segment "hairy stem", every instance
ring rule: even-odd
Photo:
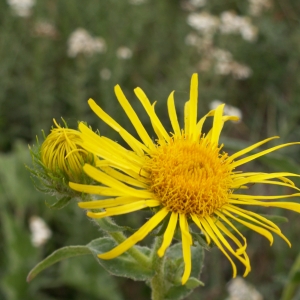
[[[155,271],[155,276],[151,279],[150,284],[152,291],[152,300],[164,300],[165,289],[164,282],[164,255],[161,259],[157,254],[157,251],[160,246],[162,242],[162,236],[158,236],[160,237],[156,237],[154,245],[151,256],[152,265],[152,269],[156,270]]]

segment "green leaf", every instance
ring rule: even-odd
[[[105,260],[99,259],[97,255],[110,250],[117,245],[112,238],[107,237],[103,237],[92,241],[87,246],[94,255],[99,264],[109,272],[114,275],[129,278],[140,281],[147,280],[151,279],[154,275],[154,271],[143,266],[137,262],[126,252],[120,256],[116,258],[109,260]],[[151,251],[148,247],[135,246],[138,250],[144,253],[145,255],[150,256]]]
[[[60,261],[68,258],[82,255],[91,254],[90,249],[86,246],[68,246],[59,249],[55,251],[38,264],[31,270],[27,277],[27,281],[29,282],[30,281],[43,270]]]
[[[186,283],[185,286],[189,289],[194,289],[199,286],[204,286],[204,283],[198,279],[193,277],[190,277]]]
[[[73,197],[66,197],[68,196],[64,197],[60,199],[53,204],[49,204],[48,202],[45,202],[48,207],[52,209],[61,209],[67,205],[68,205],[72,198]]]
[[[194,288],[200,285],[205,285],[200,281],[198,279],[202,269],[204,257],[204,248],[197,243],[191,247],[192,265],[191,276],[185,285],[181,285],[181,277],[183,272],[184,264],[182,254],[182,243],[177,243],[169,248],[166,253],[165,274],[169,274],[168,280],[171,284],[170,288],[166,294],[165,299],[170,300],[178,300],[183,299],[191,293]]]
[[[114,275],[133,279],[134,280],[147,280],[151,279],[154,275],[154,271],[142,266],[137,262],[127,253],[125,253],[118,257],[114,259],[109,260],[105,260],[99,259],[97,255],[110,250],[117,245],[112,238],[107,237],[103,237],[94,240],[85,246],[68,246],[57,250],[47,257],[33,268],[30,272],[27,277],[28,282],[32,280],[35,276],[45,269],[58,262],[65,259],[72,257],[89,254],[93,254],[93,255],[100,265],[110,273]],[[149,256],[151,251],[149,248],[145,247],[136,246],[136,248],[144,254]]]
[[[288,222],[288,218],[282,216],[276,215],[260,214],[262,216],[275,223],[276,224],[286,223]]]

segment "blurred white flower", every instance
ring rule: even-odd
[[[266,10],[270,9],[272,7],[272,3],[271,0],[248,0],[249,2],[249,11],[250,15],[255,16],[260,16],[263,11]]]
[[[187,23],[192,27],[197,30],[201,33],[206,34],[213,34],[216,30],[218,28],[219,22],[219,18],[210,14],[206,12],[202,12],[200,13],[190,13],[187,18]]]
[[[252,286],[245,281],[245,280],[240,277],[239,277],[232,279],[229,283],[227,288],[229,295],[229,297],[225,300],[263,300],[263,296]]]
[[[207,2],[207,0],[181,0],[181,3],[180,3],[183,10],[190,11],[195,11],[199,8],[205,6]]]
[[[132,5],[139,5],[143,4],[147,2],[147,0],[128,0],[128,3]]]
[[[231,68],[231,72],[234,78],[240,80],[246,79],[247,78],[251,76],[252,72],[252,71],[248,66],[235,62],[233,62]]]
[[[233,106],[226,104],[224,108],[224,115],[231,116],[235,116],[239,117],[240,120],[238,121],[232,121],[235,122],[240,122],[242,119],[242,113],[240,109],[234,106]],[[209,106],[211,110],[215,109],[224,102],[222,102],[219,100],[213,100],[209,105]]]
[[[228,51],[221,49],[217,49],[219,48],[212,50],[212,54],[215,62],[215,66],[214,70],[216,74],[223,75],[229,75],[231,72],[231,66],[233,61],[232,54]]]
[[[197,8],[205,6],[207,1],[205,0],[189,0],[190,4]]]
[[[7,0],[7,2],[11,7],[15,14],[21,17],[27,17],[31,15],[32,9],[32,8],[35,4],[35,0]]]
[[[100,77],[104,80],[109,80],[111,77],[111,71],[109,69],[105,68],[104,68],[100,70]]]
[[[53,38],[57,37],[58,33],[54,25],[46,21],[39,21],[34,25],[34,29],[33,31],[34,35],[41,37],[46,37]]]
[[[186,37],[185,40],[185,44],[187,45],[194,46],[198,46],[201,41],[201,39],[197,34],[193,33],[189,33]]]
[[[117,49],[116,54],[119,59],[125,59],[123,60],[130,59],[132,56],[132,52],[130,48],[129,50],[129,48],[125,46],[122,46]]]
[[[31,241],[34,247],[40,247],[45,244],[48,239],[52,236],[52,232],[47,225],[43,219],[37,216],[32,216],[29,220],[29,226],[31,233]]]
[[[220,16],[220,23],[219,28],[221,33],[226,34],[241,34],[241,35],[245,40],[250,41],[254,41],[256,38],[258,30],[255,26],[253,26],[250,19],[245,17],[237,16],[234,12],[230,11],[224,11]]]
[[[67,52],[69,57],[75,57],[79,54],[82,53],[87,55],[91,55],[97,53],[104,53],[106,50],[106,43],[104,39],[100,37],[93,38],[86,30],[82,28],[78,28],[71,34],[68,40],[68,50]]]

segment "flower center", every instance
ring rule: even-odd
[[[182,138],[177,140],[173,138],[168,144],[159,146],[152,155],[147,164],[150,176],[150,189],[155,195],[169,211],[185,214],[195,214],[200,217],[208,216],[228,202],[228,199],[231,193],[230,186],[232,186],[231,171],[230,165],[227,161],[227,153],[220,154],[220,149],[215,145],[210,143],[206,138],[202,138],[197,142]]]

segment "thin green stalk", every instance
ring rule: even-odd
[[[156,237],[154,245],[151,256],[152,266],[152,268],[155,272],[155,274],[150,283],[150,284],[152,291],[152,300],[164,300],[165,289],[164,270],[164,255],[161,259],[157,254],[157,251],[160,246],[164,237],[160,236]]]

